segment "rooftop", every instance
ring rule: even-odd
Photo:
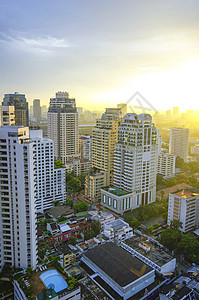
[[[61,205],[63,206],[57,206],[53,207],[48,210],[47,209],[47,213],[51,215],[55,218],[59,218],[58,217],[66,215],[70,213],[72,213],[75,211],[72,209],[69,208],[71,207],[65,206]]]
[[[199,196],[199,190],[197,189],[191,188],[189,189],[182,189],[182,190],[175,193],[174,194],[174,195],[179,196],[183,198],[187,199],[197,196]]]
[[[107,186],[109,187],[103,187],[102,189],[107,191],[115,195],[120,196],[127,195],[125,194],[130,194],[130,192],[128,191],[123,190],[115,187],[111,187]]]
[[[127,223],[120,219],[116,219],[118,220],[115,220],[106,224],[106,226],[108,226],[114,230],[117,231],[127,226],[129,227],[128,223]]]
[[[137,237],[135,236],[132,238],[128,239],[124,241],[123,242],[147,258],[160,267],[164,265],[173,259],[173,257],[161,248],[156,245],[151,241],[149,241],[147,237],[141,236]],[[140,246],[141,244],[145,246],[143,248]],[[147,251],[144,250],[144,248],[147,248]],[[148,250],[150,246],[150,250],[148,252]]]
[[[121,247],[117,246],[113,243],[108,242],[108,243],[100,245],[99,246],[89,250],[84,255],[90,260],[117,283],[123,287],[127,285],[141,277],[146,274],[153,270],[138,259],[134,257],[123,249]]]

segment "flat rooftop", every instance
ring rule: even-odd
[[[107,191],[113,194],[119,196],[121,196],[132,193],[131,192],[127,191],[114,187],[103,187],[102,189]]]
[[[133,249],[147,258],[160,267],[161,267],[170,261],[173,260],[173,257],[162,249],[162,248],[159,247],[145,237],[141,236],[137,237],[133,236],[135,237],[128,239],[122,242],[129,246]],[[147,253],[142,247],[139,246],[142,242],[145,247],[146,245],[149,246],[145,248],[149,249],[147,248],[150,247],[150,249]]]
[[[184,189],[175,193],[174,194],[174,195],[179,196],[183,198],[187,199],[197,196],[199,196],[199,190],[197,189],[192,188],[190,189]]]
[[[134,257],[122,248],[110,242],[107,243],[94,248],[87,251],[84,255],[118,284],[123,287],[131,283],[146,274],[153,270],[138,259]]]

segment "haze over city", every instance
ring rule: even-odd
[[[137,91],[141,92],[158,110],[180,106],[182,110],[198,108],[194,105],[198,103],[199,93],[197,86],[199,74],[199,33],[199,20],[198,16],[199,4],[198,0],[166,1],[160,0],[126,1],[110,0],[92,1],[87,0],[81,1],[58,1],[46,0],[27,1],[1,0],[0,5],[0,53],[1,73],[0,78],[1,84],[0,95],[2,99],[5,93],[14,92],[25,93],[30,104],[34,98],[39,98],[43,104],[48,105],[56,90],[68,90],[71,96],[77,98],[77,106],[82,106],[88,109],[103,109],[107,104],[114,107],[117,103],[125,102]]]

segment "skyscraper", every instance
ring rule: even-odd
[[[187,128],[174,127],[170,129],[170,133],[169,148],[169,153],[182,158],[185,160],[187,159],[188,153],[189,135],[189,129]]]
[[[115,143],[117,139],[117,133],[118,127],[122,120],[121,112],[121,108],[106,108],[105,112],[100,119],[96,120],[96,127],[93,128],[92,135],[92,166],[95,170],[95,174],[87,175],[85,183],[85,197],[89,200],[93,202],[100,200],[100,188],[105,185],[110,185],[113,181],[113,173],[114,151]]]
[[[39,121],[41,118],[41,110],[40,103],[40,99],[34,99],[33,102],[33,114],[37,121]]]
[[[80,156],[78,150],[78,142],[79,138],[78,127],[78,112],[77,114],[75,99],[73,98],[69,98],[69,94],[66,92],[56,92],[56,98],[50,98],[50,106],[48,112],[48,137],[54,141],[55,151],[55,159],[60,159],[64,165],[68,160],[72,159],[77,156]]]
[[[158,151],[157,130],[152,122],[152,117],[147,114],[142,114],[138,115],[131,113],[125,114],[125,117],[118,129],[118,135],[117,142],[115,145],[113,186],[102,190],[102,204],[118,213],[123,213],[128,210],[132,210],[141,205],[145,205],[155,201],[156,193],[157,156]]]
[[[29,135],[29,129],[18,127],[8,126],[0,128],[0,175],[0,244],[0,270],[5,263],[11,266],[26,268],[31,267],[35,268],[37,263],[37,243],[36,220],[36,209],[35,196],[36,192],[35,181],[35,170],[37,162],[35,156],[36,148],[34,143],[30,143],[28,139]]]
[[[29,126],[29,119],[28,106],[28,102],[27,102],[24,94],[20,94],[16,92],[13,94],[5,94],[4,97],[2,104],[4,106],[14,106],[15,108],[15,125],[20,126]]]
[[[173,116],[174,118],[178,118],[179,116],[179,107],[173,107]]]

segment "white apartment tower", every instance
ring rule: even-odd
[[[167,223],[170,226],[172,220],[178,220],[183,223],[182,224],[182,228],[178,228],[183,232],[186,233],[192,230],[197,226],[198,228],[199,222],[199,190],[194,189],[191,187],[184,190],[182,190],[173,194],[169,194],[168,214],[168,218]]]
[[[169,148],[169,153],[182,158],[185,160],[187,159],[188,153],[189,134],[189,130],[190,129],[186,128],[175,127],[170,129],[170,133]]]
[[[35,196],[36,200],[36,206],[37,212],[41,212],[52,207],[54,202],[58,201],[62,204],[65,200],[66,191],[65,180],[65,168],[54,168],[54,142],[48,138],[44,138],[43,135],[42,130],[31,130],[29,135],[31,142],[35,143],[35,151],[36,151],[35,155],[37,163],[35,167],[35,182],[37,187],[37,191]]]
[[[11,266],[26,268],[31,267],[35,268],[37,263],[37,246],[36,223],[36,201],[35,203],[37,188],[36,189],[35,175],[37,162],[36,157],[36,144],[28,141],[29,133],[29,129],[26,127],[21,127],[8,126],[0,128],[0,270],[5,263]]]
[[[154,202],[156,198],[156,186],[157,164],[158,143],[157,138],[157,130],[152,122],[152,117],[148,114],[143,114],[137,115],[133,113],[127,113],[125,116],[121,124],[118,129],[117,143],[115,144],[114,165],[113,187],[102,189],[101,199],[103,205],[119,213],[123,214],[125,211],[135,209],[141,205],[145,205]]]
[[[48,137],[54,141],[55,153],[55,159],[61,159],[62,163],[64,164],[75,157],[79,157],[78,144],[79,137],[78,128],[78,115],[76,107],[75,98],[69,98],[69,94],[66,92],[56,92],[56,98],[50,98],[50,104],[47,117],[48,117]]]
[[[80,136],[79,139],[79,151],[81,155],[81,158],[84,159],[91,161],[91,151],[92,141],[92,137],[90,136]]]
[[[175,166],[176,156],[172,154],[167,153],[162,151],[158,156],[158,170],[157,172],[162,175],[166,178],[169,178],[175,176]]]

